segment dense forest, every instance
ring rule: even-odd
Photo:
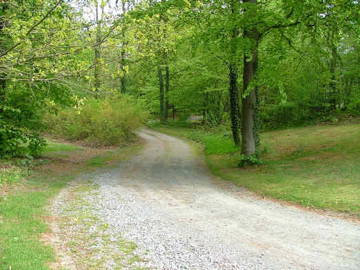
[[[336,121],[342,117],[357,116],[360,112],[360,51],[359,2],[354,0],[265,1],[255,0],[184,1],[120,0],[59,1],[47,0],[14,0],[1,2],[0,52],[0,153],[2,157],[38,155],[45,143],[40,134],[53,129],[72,139],[89,139],[98,144],[118,143],[118,137],[128,138],[133,130],[149,117],[165,122],[172,119],[185,120],[194,115],[206,126],[230,126],[233,142],[241,148],[241,164],[255,163],[259,161],[259,131],[322,121]],[[111,134],[120,125],[124,126],[120,134]],[[117,119],[112,122],[102,123],[101,118]]]

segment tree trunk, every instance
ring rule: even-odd
[[[94,55],[95,53],[94,62],[94,89],[96,93],[96,96],[98,96],[100,89],[101,85],[100,78],[100,59],[101,55],[100,51],[101,35],[101,27],[99,19],[99,5],[97,1],[96,2],[95,14],[96,28],[96,43],[94,47]]]
[[[209,100],[209,96],[208,92],[204,92],[203,95],[203,120],[202,118],[203,124],[208,124],[208,114]]]
[[[240,127],[239,118],[239,92],[237,80],[238,76],[238,72],[237,67],[235,63],[231,63],[230,65],[229,63],[229,87],[230,107],[230,111],[231,127],[234,144],[237,146],[240,146],[240,131],[239,133]]]
[[[160,104],[160,120],[161,122],[165,122],[165,112],[164,114],[165,108],[165,95],[163,77],[162,71],[160,65],[158,68],[159,90],[160,90],[160,94],[159,98]]]
[[[258,63],[258,48],[260,37],[259,32],[254,27],[248,27],[244,32],[244,38],[249,40],[251,43],[250,53],[244,55],[243,75],[243,87],[242,106],[241,129],[242,141],[241,152],[244,157],[241,165],[244,165],[248,163],[252,163],[251,158],[255,156],[257,152],[257,140],[258,142],[256,120],[257,106],[257,87],[253,85],[256,74]],[[257,0],[243,0],[245,2],[257,4]]]
[[[120,83],[120,92],[124,94],[127,92],[126,87],[126,71],[125,64],[126,66],[125,52],[125,48],[122,48],[121,54],[120,65],[121,72]],[[124,47],[124,44],[123,45]]]
[[[239,97],[239,90],[237,81],[238,77],[237,56],[237,48],[235,39],[239,36],[239,30],[237,29],[237,25],[234,25],[231,34],[231,47],[230,51],[231,51],[230,59],[228,67],[229,71],[229,88],[230,110],[230,114],[232,135],[235,146],[240,146],[240,135],[239,133],[240,129],[240,125],[239,120],[240,120]],[[231,3],[231,14],[236,16],[239,11],[239,1],[233,0]]]
[[[126,49],[127,43],[125,40],[125,34],[126,30],[125,23],[123,23],[121,31],[122,43],[120,58],[120,67],[121,71],[120,84],[120,92],[124,94],[125,93],[127,92],[126,85],[126,67]],[[126,7],[126,2],[123,0],[121,4],[122,4],[122,13],[125,17],[126,12],[128,11]]]
[[[5,17],[5,13],[8,8],[8,5],[6,1],[5,2],[1,4],[0,29],[0,52],[2,52],[6,50],[5,41],[6,37],[4,33],[4,29],[6,25]],[[4,69],[5,68],[0,68],[0,104],[2,104],[5,97],[6,81],[6,73]]]
[[[329,66],[330,74],[331,74],[330,78],[329,89],[328,101],[331,105],[331,109],[334,111],[336,110],[337,106],[338,95],[337,91],[336,78],[337,57],[337,49],[335,44],[331,42],[331,56]]]
[[[170,72],[168,64],[165,68],[165,90],[164,111],[164,118],[166,122],[168,120],[168,116],[169,100],[170,82]]]

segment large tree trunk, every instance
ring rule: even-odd
[[[159,65],[158,70],[159,88],[160,93],[159,97],[160,105],[160,120],[161,122],[165,122],[165,102],[165,91],[163,79],[163,75],[161,67]]]
[[[244,38],[249,40],[251,43],[250,53],[244,55],[243,75],[243,87],[242,110],[241,125],[242,143],[241,152],[243,156],[243,164],[252,163],[251,158],[255,156],[257,152],[257,128],[256,124],[257,100],[257,92],[256,85],[253,84],[256,74],[258,63],[258,48],[260,36],[257,30],[251,26],[244,30]],[[257,0],[244,0],[244,2],[256,4]]]

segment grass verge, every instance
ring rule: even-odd
[[[49,230],[46,221],[47,216],[46,207],[51,199],[71,180],[81,173],[125,159],[141,148],[139,143],[114,149],[95,149],[84,147],[80,147],[64,143],[50,143],[42,159],[35,160],[30,173],[24,164],[15,165],[4,161],[0,162],[2,170],[0,174],[3,183],[0,186],[0,269],[35,270],[49,269],[49,263],[55,260],[54,250],[41,240],[42,235]],[[90,160],[102,160],[95,163]]]
[[[341,125],[325,125],[295,128],[261,133],[262,145],[261,149],[264,165],[242,168],[237,167],[239,160],[239,152],[233,144],[228,132],[222,129],[208,130],[183,126],[154,126],[157,130],[168,134],[187,138],[203,144],[207,163],[213,173],[222,178],[244,187],[261,195],[296,203],[307,207],[331,210],[346,213],[359,218],[360,214],[360,144],[358,143],[360,135],[360,124],[345,124]]]

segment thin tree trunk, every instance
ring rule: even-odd
[[[234,144],[237,146],[240,146],[240,137],[239,108],[239,92],[237,80],[238,76],[238,72],[237,67],[235,63],[231,63],[230,65],[229,63],[229,87],[230,107],[230,111],[231,127]]]
[[[165,108],[164,103],[165,105],[165,95],[163,77],[162,71],[160,65],[158,68],[159,90],[160,90],[160,94],[159,98],[160,104],[160,120],[161,122],[165,122],[164,114]]]
[[[121,53],[120,66],[121,70],[120,85],[120,92],[124,94],[127,92],[126,85],[126,74],[125,61],[126,63],[125,54],[125,50],[123,47]],[[123,45],[124,47],[124,44]]]
[[[207,92],[204,92],[203,95],[203,102],[204,100],[203,105],[203,124],[207,124],[208,122],[208,112],[209,100],[209,96]]]
[[[257,91],[256,87],[253,83],[255,78],[258,64],[258,48],[260,36],[258,32],[254,27],[249,29],[245,29],[244,34],[244,38],[250,40],[252,44],[252,47],[250,51],[250,55],[244,55],[243,76],[243,87],[242,108],[241,127],[242,143],[241,152],[244,157],[241,165],[248,163],[252,163],[250,158],[255,156],[257,152],[257,128],[256,124],[257,102]],[[257,0],[244,0],[244,2],[252,3],[257,5]]]
[[[127,92],[126,85],[126,66],[126,47],[127,43],[125,40],[125,31],[126,33],[125,23],[124,23],[121,30],[122,44],[120,58],[120,67],[121,71],[120,84],[120,91],[121,93],[125,93]],[[127,3],[123,0],[122,1],[122,14],[125,15],[127,11],[126,4]]]
[[[6,37],[4,33],[4,31],[6,24],[5,17],[5,13],[8,8],[8,5],[6,1],[5,2],[1,4],[1,8],[0,25],[0,52],[2,52],[6,50],[5,41]],[[3,103],[4,97],[5,99],[6,79],[6,73],[3,67],[0,70],[0,104]]]
[[[168,120],[168,116],[169,100],[170,82],[170,72],[169,67],[170,66],[166,65],[165,70],[165,92],[164,96],[165,100],[164,101],[164,120],[166,121]]]
[[[101,27],[99,19],[99,5],[97,1],[96,2],[95,16],[96,26],[96,43],[94,47],[94,51],[95,55],[94,60],[94,89],[96,93],[96,95],[98,95],[100,90],[101,85],[100,78],[100,60],[101,54],[100,50],[101,36]]]
[[[337,49],[335,44],[331,44],[331,55],[329,67],[330,72],[331,76],[329,86],[330,90],[329,97],[329,103],[331,104],[332,110],[336,110],[337,104],[337,98],[338,92],[337,94],[336,76],[337,56]]]
[[[230,114],[232,135],[235,146],[240,146],[240,125],[239,121],[240,117],[239,100],[239,90],[237,81],[238,77],[237,56],[237,49],[235,39],[239,36],[239,31],[236,25],[232,28],[231,39],[231,53],[230,58],[231,56],[230,62],[228,66],[229,72],[229,88],[230,110]],[[231,12],[233,16],[239,12],[239,2],[236,0],[231,1]]]

